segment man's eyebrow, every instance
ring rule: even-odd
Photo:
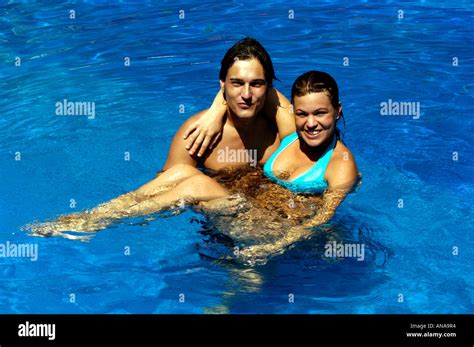
[[[261,83],[265,83],[267,82],[263,79],[254,79],[250,81],[250,83],[254,83],[256,82]],[[243,82],[245,81],[239,78],[232,78],[231,76],[230,80],[233,82]]]

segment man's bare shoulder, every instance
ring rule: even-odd
[[[199,120],[202,115],[206,112],[206,110],[202,110],[187,119],[179,128],[176,132],[173,139],[169,150],[168,157],[163,167],[163,170],[166,170],[175,165],[180,164],[185,164],[193,166],[197,166],[196,165],[198,161],[196,157],[191,156],[186,148],[186,143],[184,137],[185,132],[190,125]]]
[[[205,109],[193,115],[186,120],[184,124],[185,124],[197,121],[201,118],[208,109]]]

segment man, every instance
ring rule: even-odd
[[[163,171],[158,176],[135,191],[120,196],[89,211],[85,214],[76,214],[60,217],[54,227],[49,224],[46,229],[48,233],[59,232],[65,230],[91,231],[105,228],[114,219],[153,213],[161,208],[153,197],[160,193],[160,198],[169,202],[177,202],[183,195],[200,201],[210,201],[228,196],[228,192],[213,179],[201,173],[195,166],[216,170],[250,163],[249,156],[232,156],[232,161],[219,153],[238,153],[244,151],[253,151],[256,155],[255,161],[260,165],[264,164],[278,147],[282,138],[296,130],[294,120],[289,111],[289,101],[272,87],[275,76],[271,58],[259,42],[251,38],[244,38],[229,49],[222,60],[219,76],[221,88],[210,109],[202,111],[188,119],[180,128],[173,139]]]

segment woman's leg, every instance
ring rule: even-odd
[[[147,183],[136,190],[137,195],[149,197],[161,192],[171,189],[175,185],[184,180],[190,177],[197,175],[202,175],[202,172],[196,168],[192,166],[184,164],[179,164],[170,168],[165,171],[158,174],[156,178]]]
[[[219,200],[229,195],[228,191],[213,179],[201,173],[199,175],[195,175],[183,180],[183,181],[170,190],[138,203],[127,210],[127,216],[132,216],[145,215],[165,210],[176,206],[182,203],[192,203],[207,202],[215,200]]]
[[[183,202],[192,203],[202,201],[208,201],[221,198],[229,194],[219,183],[195,169],[186,171],[190,176],[184,179],[181,174],[181,182],[177,184],[169,190],[160,194],[148,196],[144,194],[135,194],[136,192],[129,193],[122,196],[85,213],[75,214],[60,217],[57,222],[44,225],[38,225],[35,229],[46,235],[50,235],[64,231],[75,231],[90,232],[106,228],[114,220],[127,217],[133,217],[150,214],[165,210],[173,207]]]
[[[111,220],[121,218],[129,214],[127,211],[141,202],[155,195],[171,189],[184,180],[195,175],[204,175],[197,169],[189,165],[176,165],[159,174],[156,178],[142,186],[135,191],[124,194],[108,202],[102,204],[86,212],[76,213],[60,216],[56,221],[52,222],[28,225],[26,228],[44,235],[48,235],[55,232],[68,231],[93,231],[103,229],[109,224]]]
[[[92,214],[100,214],[102,218],[109,214],[113,217],[113,213],[119,213],[130,208],[130,207],[155,195],[171,189],[179,183],[188,178],[197,175],[203,175],[201,171],[189,165],[176,165],[161,173],[154,179],[145,184],[136,190],[122,195],[106,203],[100,205],[91,211]]]

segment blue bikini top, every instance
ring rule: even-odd
[[[284,180],[275,176],[272,170],[273,163],[281,152],[285,150],[289,145],[298,139],[298,134],[295,132],[282,139],[280,146],[265,164],[264,167],[264,173],[266,177],[278,184],[285,187],[291,191],[303,193],[322,193],[328,186],[327,182],[324,178],[324,175],[337,141],[337,137],[335,135],[332,141],[320,158],[317,161],[309,170],[292,180]]]

